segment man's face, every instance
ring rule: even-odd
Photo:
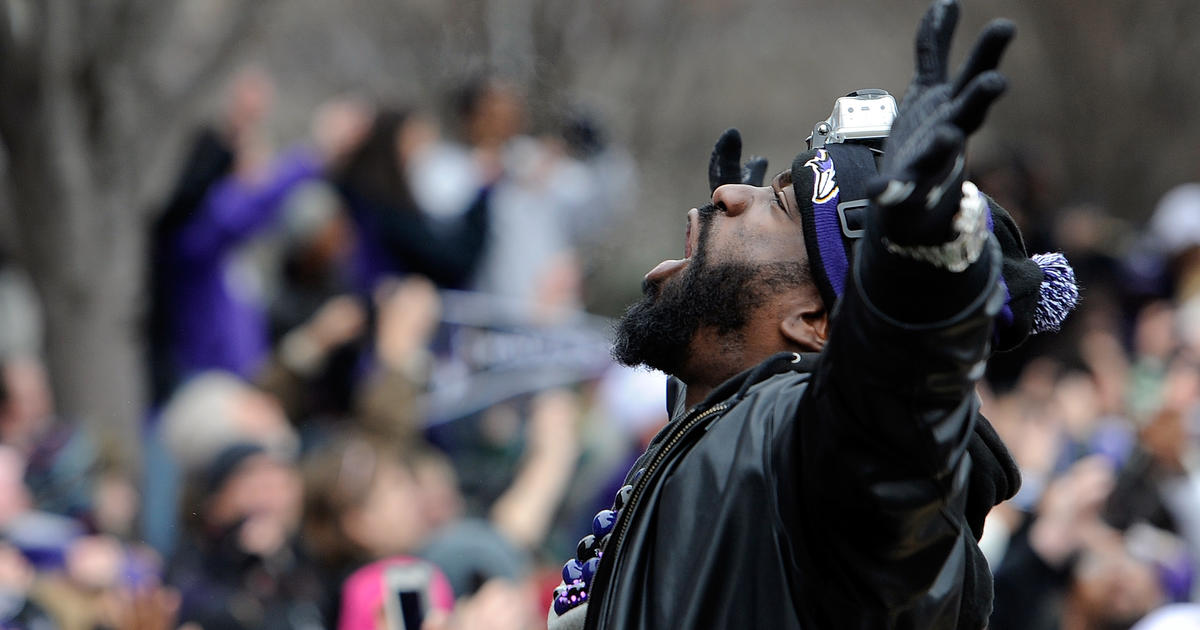
[[[770,187],[723,185],[714,192],[711,204],[688,212],[685,259],[664,261],[647,274],[643,283],[644,297],[629,308],[617,326],[613,354],[618,361],[627,365],[643,365],[685,378],[692,365],[715,352],[737,352],[745,338],[745,328],[776,295],[809,282],[803,233],[789,175],[786,171],[775,178]],[[712,329],[717,343],[695,348],[699,330]]]

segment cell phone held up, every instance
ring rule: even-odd
[[[385,619],[389,630],[419,630],[426,615],[431,608],[430,588],[433,576],[432,565],[418,561],[401,565],[387,566],[382,584]]]

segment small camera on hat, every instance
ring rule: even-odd
[[[881,152],[884,139],[888,136],[892,124],[897,114],[897,103],[891,94],[881,89],[862,89],[850,93],[836,100],[831,114],[828,119],[815,123],[812,133],[807,139],[809,149],[820,148],[828,144],[850,142],[866,144],[877,152]]]

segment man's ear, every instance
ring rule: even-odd
[[[780,332],[784,337],[804,351],[817,352],[822,350],[828,338],[829,326],[828,312],[818,304],[808,303],[794,308],[780,321]]]

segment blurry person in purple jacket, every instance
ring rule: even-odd
[[[251,377],[268,351],[267,321],[261,305],[252,302],[230,263],[238,247],[272,224],[284,199],[296,183],[315,177],[319,172],[319,162],[311,152],[297,150],[285,154],[262,175],[247,179],[234,175],[225,178],[212,188],[195,216],[174,236],[168,261],[175,281],[175,294],[170,315],[173,322],[170,339],[176,364],[184,374],[210,369],[223,369],[245,377]]]
[[[294,147],[272,160],[262,137],[262,122],[272,107],[273,89],[266,75],[252,72],[235,80],[227,122],[228,132],[204,135],[189,163],[168,209],[155,231],[158,319],[155,343],[161,345],[157,370],[165,382],[159,393],[164,395],[178,379],[205,370],[222,369],[250,378],[269,350],[269,329],[264,305],[258,303],[244,274],[239,275],[235,260],[241,246],[276,224],[283,203],[299,184],[321,177],[323,171],[357,140],[365,130],[356,112],[340,111],[317,120],[314,126],[315,147]]]

